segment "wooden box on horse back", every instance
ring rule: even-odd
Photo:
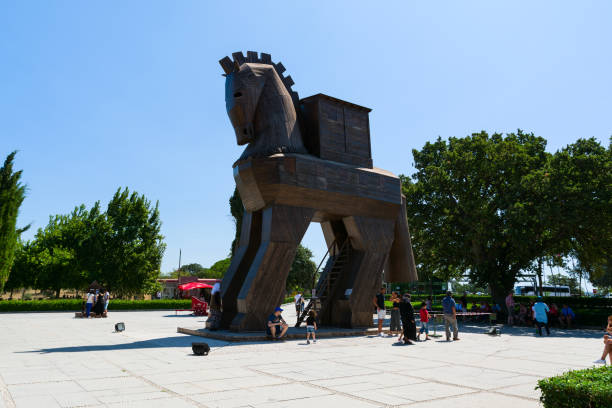
[[[371,109],[322,94],[317,94],[300,100],[301,115],[306,132],[304,143],[310,153],[323,159],[354,165],[359,167],[372,168],[369,122],[368,115]]]

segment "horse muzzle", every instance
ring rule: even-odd
[[[249,143],[254,140],[254,129],[252,123],[248,123],[246,126],[236,127],[234,128],[235,130],[238,145],[244,145]]]

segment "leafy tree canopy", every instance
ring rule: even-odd
[[[2,292],[9,275],[14,259],[19,237],[22,232],[29,228],[29,225],[22,229],[18,229],[16,226],[19,209],[25,197],[26,188],[21,182],[22,171],[13,171],[13,165],[16,152],[12,152],[5,160],[3,165],[0,169],[0,292]]]
[[[417,172],[410,178],[402,176],[403,192],[407,198],[407,209],[417,263],[422,275],[435,275],[443,279],[468,273],[471,280],[476,286],[489,286],[493,296],[499,299],[511,290],[519,271],[532,269],[546,257],[556,254],[580,253],[585,260],[595,260],[602,254],[610,253],[610,207],[612,194],[610,149],[603,148],[593,139],[581,140],[553,154],[545,152],[546,142],[543,138],[519,130],[515,133],[490,135],[483,131],[464,138],[438,139],[413,152]]]
[[[160,231],[161,225],[157,203],[154,207],[145,197],[125,188],[117,190],[107,207],[106,212],[101,212],[99,202],[89,209],[82,205],[69,214],[52,216],[46,226],[38,230],[33,240],[20,246],[14,272],[15,278],[9,282],[11,288],[28,285],[41,289],[53,289],[58,297],[61,289],[82,289],[95,280],[110,290],[120,295],[130,295],[153,289],[155,281],[159,274],[160,266],[165,247]]]

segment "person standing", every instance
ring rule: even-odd
[[[383,335],[382,331],[383,327],[384,320],[386,316],[385,303],[385,294],[386,290],[383,286],[373,299],[373,303],[376,308],[377,312],[378,324],[378,335],[382,337]]]
[[[295,302],[296,316],[299,318],[303,310],[303,306],[304,302],[303,296],[301,292],[297,292],[297,293],[294,297]]]
[[[461,306],[462,306],[462,310],[467,312],[468,310],[467,292],[464,291],[462,296],[460,300]]]
[[[310,310],[308,314],[308,318],[306,319],[307,339],[307,344],[310,344],[310,337],[312,334],[313,342],[314,343],[316,343],[316,332],[317,328],[316,317],[316,313],[314,310]]]
[[[508,325],[514,325],[514,306],[515,308],[514,294],[511,290],[505,300],[507,310],[508,314]]]
[[[104,315],[106,318],[107,314],[107,311],[109,303],[110,297],[108,290],[105,290],[104,293],[103,297],[104,303]]]
[[[103,317],[104,313],[104,306],[103,293],[99,291],[96,297],[96,301],[94,306],[93,309],[94,317]]]
[[[453,333],[453,340],[455,341],[459,340],[458,334],[458,330],[456,314],[456,304],[451,291],[447,291],[446,297],[443,298],[442,303],[444,323],[445,323],[446,340],[450,341],[451,332],[450,328],[452,325]]]
[[[209,308],[209,314],[206,323],[206,327],[211,330],[215,330],[219,329],[221,323],[222,311],[221,286],[219,282],[215,282],[211,291],[211,296]]]
[[[414,315],[414,308],[412,307],[410,294],[406,292],[403,296],[399,306],[403,329],[403,339],[405,344],[413,344],[412,341],[417,341],[416,332],[416,327]],[[398,342],[400,341],[398,338]]]
[[[401,331],[400,321],[401,317],[400,316],[400,312],[399,308],[401,300],[397,292],[393,291],[391,295],[391,299],[392,305],[390,325],[390,334],[392,335],[399,334]]]
[[[89,318],[91,313],[91,311],[95,301],[95,295],[93,291],[91,289],[87,295],[86,306],[86,317]]]
[[[551,335],[550,334],[547,313],[549,312],[549,308],[543,301],[543,297],[539,296],[536,302],[532,307],[535,322],[539,336],[542,336],[542,326],[546,327],[547,336]]]
[[[420,335],[424,332],[426,336],[425,341],[430,340],[428,334],[428,323],[430,318],[430,314],[429,313],[424,302],[421,305],[419,312],[420,316],[421,327],[420,328],[419,333],[417,336],[417,341],[420,341]]]

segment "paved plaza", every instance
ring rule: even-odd
[[[213,349],[208,357],[192,356],[191,342],[205,339],[176,333],[177,326],[203,326],[206,318],[176,315],[168,311],[138,312],[109,312],[109,319],[73,319],[73,313],[40,313],[0,314],[0,407],[147,407],[293,407],[297,408],[406,406],[414,408],[463,407],[527,408],[539,406],[539,393],[533,389],[538,379],[573,369],[589,367],[601,352],[601,334],[591,331],[554,332],[550,338],[534,338],[533,331],[521,328],[506,330],[500,338],[483,334],[484,327],[464,326],[459,342],[447,343],[440,338],[410,346],[394,345],[395,338],[363,337],[327,339],[308,345],[302,339],[283,342],[239,344],[206,339]],[[114,333],[114,322],[125,322],[126,332]],[[287,314],[288,321],[296,318]]]

